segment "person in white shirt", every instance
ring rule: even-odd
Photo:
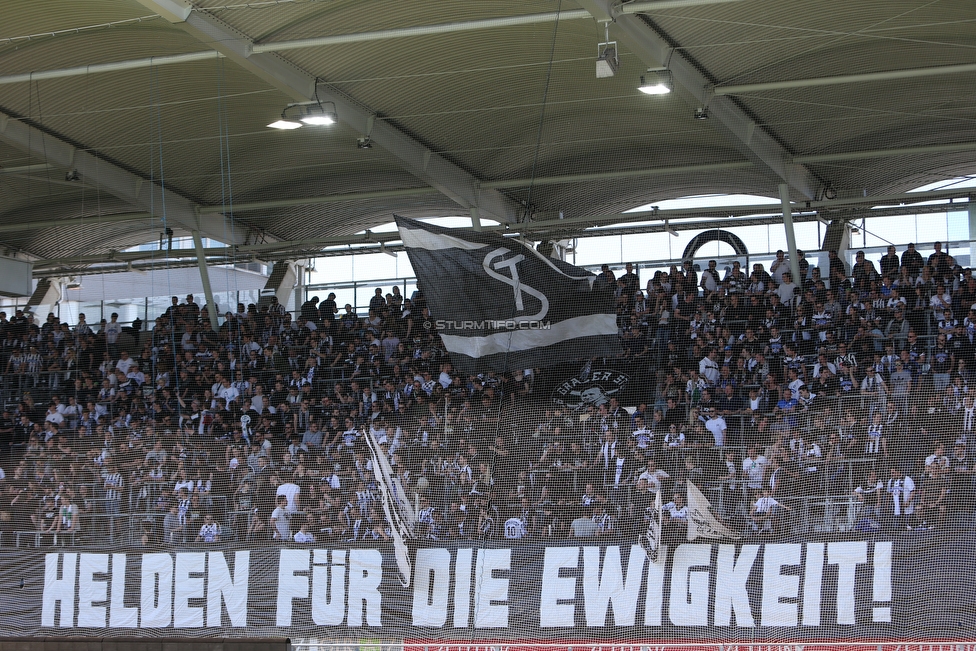
[[[656,463],[654,459],[648,459],[646,468],[638,477],[638,482],[643,479],[648,483],[648,490],[652,493],[657,493],[661,488],[663,481],[670,478],[669,474],[663,470],[656,467]]]
[[[276,503],[277,505],[270,518],[270,527],[273,533],[273,539],[278,541],[285,542],[292,540],[292,536],[290,528],[290,514],[286,509],[288,502],[287,497],[283,496],[277,496]]]
[[[287,501],[285,509],[290,513],[295,513],[298,509],[297,498],[301,491],[300,487],[296,484],[291,482],[287,482],[278,486],[276,490],[276,497],[284,496]]]
[[[716,260],[709,260],[707,269],[703,271],[700,283],[700,286],[704,291],[706,297],[717,290],[719,283],[718,274],[716,270]]]
[[[776,259],[771,263],[769,272],[772,279],[776,284],[780,284],[784,282],[784,276],[787,274],[790,267],[789,262],[783,250],[778,250],[776,253]]]
[[[240,393],[238,389],[232,385],[229,379],[225,377],[223,379],[221,387],[217,390],[217,397],[224,399],[225,403],[228,405],[238,400]]]
[[[765,456],[759,455],[755,447],[750,447],[747,452],[747,456],[743,459],[742,466],[742,471],[748,482],[747,487],[756,491],[762,487],[763,480],[768,461]]]
[[[787,272],[783,274],[783,281],[777,288],[775,293],[780,299],[783,305],[787,306],[791,305],[794,297],[797,285],[792,282],[791,274]]]
[[[684,432],[679,430],[675,424],[670,424],[669,430],[664,439],[664,446],[671,448],[676,448],[685,447],[686,438]]]
[[[720,377],[720,369],[717,360],[716,362],[717,352],[714,348],[708,351],[707,356],[700,360],[699,365],[699,373],[710,386],[714,386],[718,381]]]
[[[315,536],[308,529],[309,525],[304,521],[299,531],[294,534],[294,542],[299,543],[312,543],[316,542]]]
[[[862,515],[866,518],[876,518],[880,517],[881,497],[884,491],[884,485],[879,479],[875,470],[869,471],[864,480],[854,491],[856,497],[858,501],[862,506]]]
[[[59,412],[57,410],[56,406],[53,402],[45,416],[45,422],[50,422],[56,424],[59,428],[64,425],[65,420],[64,416]]]
[[[790,508],[774,499],[769,488],[764,488],[760,496],[753,504],[750,510],[750,518],[753,531],[767,533],[773,532],[774,528],[774,520],[780,509],[791,510]]]
[[[445,389],[447,389],[451,386],[452,382],[451,372],[452,368],[450,363],[446,363],[442,365],[438,380],[439,384]]]
[[[112,319],[105,325],[104,330],[106,341],[111,351],[115,346],[122,331],[122,325],[118,321],[118,313],[112,313],[110,318]]]
[[[507,519],[504,524],[504,537],[507,539],[521,539],[527,537],[527,529],[525,521],[520,517],[514,516]]]
[[[952,298],[950,294],[946,291],[946,287],[941,284],[937,286],[937,290],[932,296],[930,300],[930,305],[934,321],[939,321],[947,309],[951,311]]]
[[[120,351],[120,357],[115,366],[116,369],[122,371],[123,375],[127,375],[131,367],[136,363],[135,360],[131,359],[126,351]]]
[[[684,497],[681,493],[675,492],[671,501],[663,505],[662,509],[663,513],[664,527],[663,536],[668,540],[679,540],[684,541],[687,535],[688,519],[688,509]]]
[[[631,435],[634,440],[635,444],[638,449],[645,450],[649,447],[653,447],[655,435],[655,432],[651,429],[646,427],[643,416],[636,416],[634,420],[634,430]]]
[[[127,378],[135,382],[138,386],[142,386],[145,382],[145,374],[141,372],[137,363],[134,363],[130,368],[129,372],[125,374]]]
[[[714,442],[716,447],[720,447],[724,446],[726,438],[727,426],[726,422],[716,409],[712,409],[709,414],[711,418],[705,422],[705,426],[713,436]]]
[[[257,384],[253,385],[254,389],[254,393],[251,398],[251,406],[254,411],[261,415],[268,406],[267,398],[263,392],[263,385]]]
[[[837,375],[837,367],[832,363],[828,361],[827,355],[822,353],[818,356],[818,360],[814,365],[813,372],[813,376],[815,379],[820,377],[820,374],[823,369],[829,370],[832,375]]]

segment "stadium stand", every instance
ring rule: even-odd
[[[874,263],[859,253],[849,274],[842,264],[810,269],[802,283],[793,283],[782,255],[771,266],[719,271],[711,260],[700,273],[690,261],[642,280],[630,266],[613,281],[623,357],[580,361],[579,377],[587,381],[597,369],[613,366],[640,380],[633,405],[598,390],[582,396],[577,406],[559,405],[535,389],[547,369],[462,377],[453,371],[421,292],[407,298],[377,289],[366,316],[311,297],[293,318],[280,305],[236,307],[215,332],[191,295],[174,305],[147,330],[61,323],[51,314],[38,326],[29,313],[0,314],[4,409],[0,425],[0,451],[5,477],[0,483],[0,546],[256,546],[389,539],[363,435],[371,427],[419,509],[419,537],[428,539],[601,537],[631,541],[643,528],[657,491],[663,492],[665,537],[682,538],[687,511],[684,484],[694,480],[729,526],[755,536],[812,535],[860,536],[888,529],[970,527],[973,504],[974,355],[976,280],[938,248],[925,262],[911,245]]]

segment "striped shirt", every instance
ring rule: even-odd
[[[120,490],[123,485],[123,480],[120,473],[117,472],[104,475],[105,495],[106,499],[114,501],[120,499]]]

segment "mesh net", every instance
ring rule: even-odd
[[[308,648],[333,645],[541,649],[573,647],[740,644],[848,645],[880,639],[928,641],[968,635],[972,620],[963,599],[918,599],[938,587],[969,594],[973,481],[967,446],[974,415],[967,363],[972,354],[971,279],[952,278],[937,254],[921,278],[876,298],[877,267],[860,262],[828,290],[795,291],[780,262],[747,277],[686,268],[641,279],[636,269],[603,270],[619,355],[553,354],[553,363],[505,371],[459,372],[440,333],[457,326],[432,316],[425,294],[376,293],[367,317],[337,309],[331,299],[301,305],[297,329],[279,306],[254,307],[210,332],[194,303],[175,303],[134,360],[134,332],[68,332],[63,341],[79,340],[78,370],[48,372],[17,344],[59,329],[12,319],[5,326],[4,495],[1,511],[6,634],[100,634],[281,636]],[[885,272],[910,279],[914,257],[881,260]],[[952,283],[941,293],[929,274]]]
[[[143,311],[152,328],[0,318],[0,635],[24,636],[288,638],[303,651],[340,647],[365,651],[649,651],[668,648],[963,650],[975,640],[973,549],[973,380],[976,285],[945,253],[922,257],[906,250],[848,268],[833,256],[790,282],[787,261],[719,270],[702,257],[660,271],[616,266],[592,275],[548,256],[564,242],[547,242],[545,257],[501,241],[493,250],[414,263],[423,292],[385,286],[357,312],[355,286],[332,287],[341,295],[286,308],[226,273],[217,302],[233,306],[246,290],[253,297],[212,322],[192,297]],[[166,20],[146,21],[103,2],[104,24],[81,12],[65,24],[35,27],[33,7],[0,46],[11,71],[63,67],[66,54],[49,43],[65,30],[130,64],[19,80],[4,76],[1,162],[6,169],[0,197],[22,222],[58,214],[56,227],[5,229],[5,245],[30,253],[51,277],[88,271],[163,270],[148,292],[184,294],[173,269],[198,264],[197,255],[172,249],[192,229],[239,248],[212,248],[209,261],[230,265],[381,249],[358,235],[400,212],[414,217],[452,216],[475,195],[524,226],[565,216],[572,226],[550,232],[573,238],[592,215],[612,216],[650,201],[715,191],[776,194],[777,179],[739,154],[745,144],[690,118],[727,115],[730,107],[648,102],[633,86],[648,65],[621,44],[616,77],[594,80],[593,39],[617,39],[575,8],[545,1],[468,4],[460,13],[446,0],[372,10],[370,30],[397,28],[405,13],[419,25],[562,9],[563,18],[386,42],[383,35],[271,55],[289,63],[281,79],[240,55],[254,44],[224,43],[222,59],[195,56],[203,46]],[[735,98],[750,136],[808,160],[812,179],[861,197],[969,171],[971,87],[940,73],[935,92],[906,92],[897,80]],[[945,2],[879,19],[861,3],[769,7],[747,27],[740,3],[696,13],[643,16],[640,25],[667,39],[668,59],[728,83],[962,63],[970,37],[957,6]],[[291,40],[363,31],[363,13],[355,3],[269,1],[227,5],[197,1],[190,17],[219,15],[229,28],[214,39]],[[286,103],[311,89],[320,110],[335,109],[341,125],[271,139],[263,124],[311,109]],[[618,259],[676,259],[661,224],[621,227]],[[944,231],[913,216],[876,232],[902,240],[969,238],[966,219],[946,212]],[[771,251],[780,245],[755,206],[734,217]],[[797,213],[797,230],[822,244],[816,212]],[[190,59],[145,62],[147,42]],[[850,221],[870,213],[854,208],[818,216]],[[158,250],[116,252],[157,236]],[[460,251],[479,251],[487,240],[461,239]],[[913,39],[878,34],[910,28]]]

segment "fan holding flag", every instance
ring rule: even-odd
[[[659,554],[661,543],[663,508],[661,494],[661,490],[655,491],[655,499],[654,506],[647,509],[647,517],[648,525],[644,534],[639,538],[639,542],[644,549],[651,562],[657,562],[659,558]]]
[[[410,586],[412,572],[412,566],[406,540],[414,538],[414,531],[417,520],[416,514],[398,477],[394,472],[387,456],[386,442],[380,443],[371,427],[365,426],[363,430],[363,437],[370,451],[372,468],[380,495],[385,516],[390,526],[391,536],[394,543],[395,558],[400,576],[400,582],[405,588]]]

